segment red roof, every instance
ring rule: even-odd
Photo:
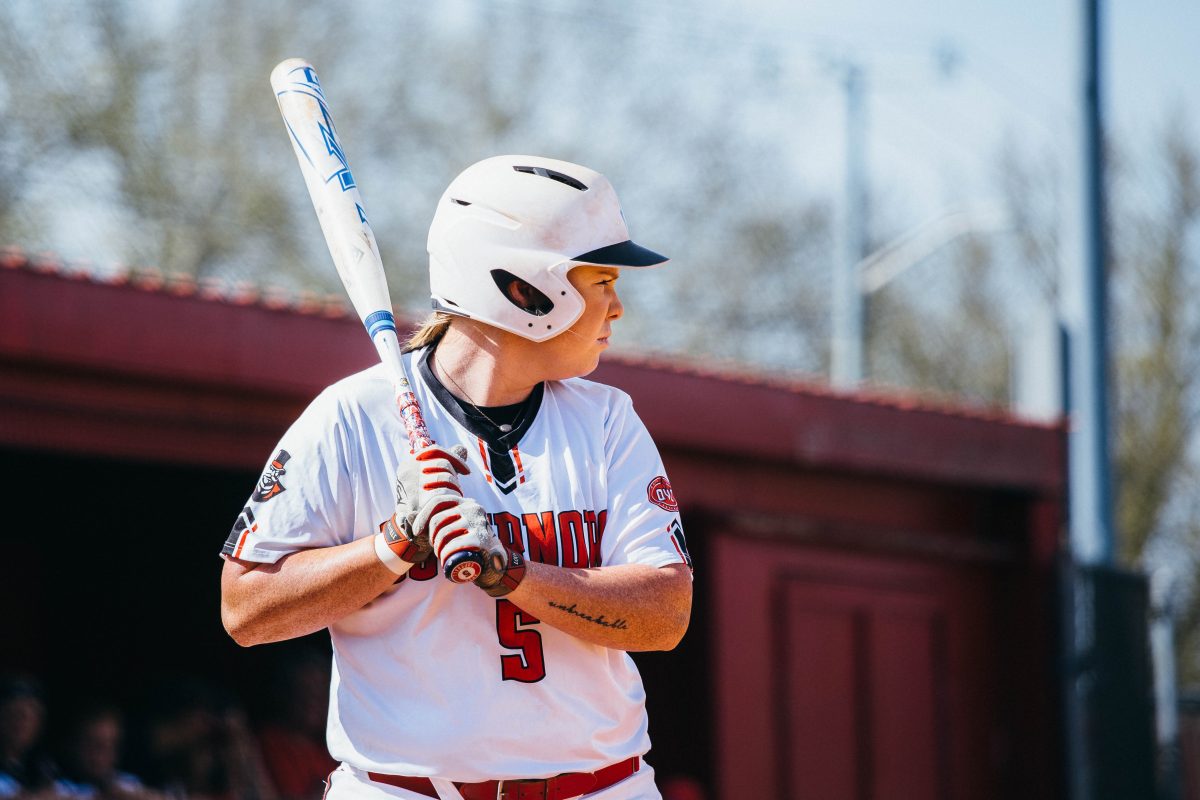
[[[286,423],[323,385],[374,362],[374,350],[341,297],[163,275],[151,270],[115,270],[107,274],[10,249],[0,255],[0,442],[25,446],[69,447],[118,455],[169,458],[172,434],[188,444],[193,459],[216,464],[257,466]],[[607,356],[594,378],[626,389],[661,447],[739,458],[749,457],[836,470],[865,471],[951,483],[990,484],[1058,493],[1063,484],[1063,428],[1023,422],[1000,411],[986,411],[878,389],[841,394],[816,381],[797,381],[733,366],[673,357],[625,355]],[[64,437],[63,418],[74,418],[82,438]],[[109,434],[85,422],[89,415],[105,421]],[[271,441],[260,449],[247,446],[245,436]]]

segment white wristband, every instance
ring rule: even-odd
[[[386,541],[383,533],[377,533],[374,538],[374,546],[377,557],[387,568],[397,575],[403,576],[410,570],[413,564],[402,559],[391,550]]]

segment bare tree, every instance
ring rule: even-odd
[[[924,268],[933,276],[914,280],[905,292],[886,289],[872,299],[867,313],[870,320],[868,347],[870,373],[875,380],[990,406],[1003,406],[1008,403],[1011,354],[1008,302],[993,280],[996,262],[993,248],[982,238],[972,237],[934,260]],[[930,283],[936,284],[937,292],[927,289]]]
[[[1164,563],[1187,566],[1191,578],[1181,624],[1180,674],[1185,682],[1200,682],[1200,560],[1194,554],[1200,542],[1200,501],[1194,500],[1194,485],[1200,471],[1196,450],[1200,404],[1200,314],[1192,300],[1200,290],[1200,269],[1195,250],[1200,221],[1200,155],[1192,133],[1176,118],[1166,126],[1159,148],[1149,160],[1135,160],[1116,148],[1110,150],[1110,294],[1113,357],[1115,518],[1120,562],[1133,569],[1148,569]],[[1060,174],[1050,159],[1031,159],[1010,147],[1001,155],[1001,181],[1014,223],[1009,255],[977,238],[949,251],[922,268],[937,278],[913,281],[909,291],[886,290],[870,304],[870,361],[873,376],[890,383],[1003,406],[1009,396],[1009,352],[1014,328],[1009,283],[995,280],[998,274],[1019,271],[1041,302],[1057,301],[1060,252]],[[921,291],[935,279],[940,292]]]
[[[125,2],[86,5],[76,12],[62,4],[7,3],[0,12],[0,27],[13,47],[0,48],[0,80],[7,91],[6,110],[27,139],[41,144],[38,167],[60,194],[54,198],[63,207],[87,195],[111,213],[122,260],[198,276],[220,273],[243,276],[282,263],[296,271],[301,265],[289,191],[262,156],[265,141],[281,139],[279,121],[273,118],[265,76],[295,30],[337,29],[339,16],[316,3],[289,4],[289,13],[249,15],[239,0],[219,0],[200,16],[183,9],[156,14],[148,4]],[[12,206],[0,209],[0,218],[21,218]],[[0,170],[12,169],[13,161],[0,153]],[[97,220],[82,218],[76,225],[96,225]],[[300,271],[301,282],[315,278]]]
[[[1200,561],[1194,554],[1200,541],[1200,505],[1193,499],[1195,480],[1200,472],[1195,449],[1200,401],[1200,314],[1190,300],[1200,288],[1200,267],[1194,246],[1200,225],[1200,155],[1189,130],[1178,117],[1169,122],[1154,162],[1125,170],[1124,202],[1115,207],[1114,228],[1120,234],[1115,249],[1115,336],[1120,354],[1117,373],[1116,514],[1122,561],[1133,566],[1154,566],[1165,563],[1191,568],[1180,630],[1180,676],[1185,685],[1200,682],[1200,596],[1196,579]]]
[[[638,279],[621,339],[628,345],[812,372],[825,364],[828,205],[800,191],[784,143],[740,122],[779,104],[778,88],[757,79],[761,56],[698,22],[679,23],[685,9],[658,9],[656,19],[581,2],[477,4],[448,9],[434,4],[382,4],[354,13],[310,0],[248,4],[241,0],[162,7],[134,0],[84,6],[17,0],[0,8],[0,72],[0,104],[17,131],[0,148],[0,178],[29,170],[42,177],[40,197],[19,180],[0,180],[0,231],[13,242],[55,248],[52,213],[69,217],[73,234],[106,235],[119,260],[169,271],[332,290],[335,284],[267,87],[266,76],[278,59],[302,54],[318,65],[370,213],[399,306],[413,315],[428,307],[424,240],[436,201],[451,177],[474,160],[504,152],[550,155],[598,167],[617,185],[637,237],[671,255],[676,265]],[[383,41],[376,32],[386,30],[388,47],[367,52],[339,45],[346,41]],[[690,59],[689,49],[699,45],[721,58]],[[24,142],[21,155],[4,149],[12,141]]]

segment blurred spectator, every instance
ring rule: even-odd
[[[330,655],[304,649],[282,661],[275,693],[272,718],[260,728],[259,739],[268,773],[283,800],[320,800],[324,792],[324,781],[337,765],[328,752],[325,740],[330,680]]]
[[[243,711],[226,695],[203,681],[178,677],[151,694],[142,746],[145,779],[170,797],[182,800],[276,800],[276,794],[265,772],[257,743],[250,731]]]
[[[146,788],[138,778],[131,774],[118,770],[123,734],[123,720],[120,711],[111,705],[98,703],[83,707],[73,715],[65,730],[58,759],[60,774],[53,784],[53,793],[59,797],[74,800],[156,800],[159,796]]]
[[[666,779],[662,784],[661,792],[663,800],[706,800],[707,795],[702,784],[694,778],[684,775],[675,775]]]
[[[38,792],[50,783],[50,770],[45,760],[36,755],[45,722],[45,708],[40,687],[36,681],[26,676],[10,675],[0,677],[0,798],[12,798],[18,795]]]

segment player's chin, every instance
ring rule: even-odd
[[[564,364],[558,379],[565,379],[573,377],[585,377],[593,372],[599,366],[601,347],[588,353],[580,355],[570,360],[569,364]]]
[[[581,359],[575,372],[575,377],[585,377],[595,371],[599,364],[600,358],[600,353],[598,350],[595,354],[585,359]]]

